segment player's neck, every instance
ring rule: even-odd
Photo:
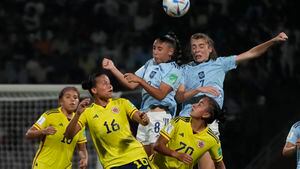
[[[103,107],[106,107],[109,102],[109,99],[105,99],[97,98],[95,100],[96,104],[97,104]]]
[[[194,133],[198,133],[205,129],[207,126],[205,122],[205,121],[193,118],[191,120],[191,125],[193,132]]]

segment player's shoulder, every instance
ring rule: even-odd
[[[295,128],[300,129],[300,121],[296,121],[298,122],[294,123],[292,127]]]
[[[173,119],[174,123],[178,123],[182,122],[185,123],[189,123],[191,118],[189,117],[178,116]]]
[[[54,108],[52,109],[48,110],[43,114],[49,115],[47,116],[52,115],[59,113],[60,113],[59,108]]]
[[[219,139],[210,128],[208,128],[207,133],[211,138],[212,140],[218,144],[220,141]]]

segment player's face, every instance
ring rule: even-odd
[[[110,82],[110,79],[105,75],[101,75],[96,78],[96,84],[94,89],[95,95],[96,95],[100,98],[107,99],[112,98],[113,88]]]
[[[79,97],[77,91],[71,90],[67,90],[63,95],[59,102],[62,107],[62,109],[66,110],[67,113],[71,113],[75,111],[79,103]]]
[[[199,102],[192,105],[192,111],[190,116],[194,118],[200,119],[202,118],[206,118],[210,116],[210,113],[207,112],[209,104],[209,103],[207,98],[201,98]]]
[[[193,57],[194,61],[199,62],[199,63],[204,62],[208,60],[209,60],[209,56],[212,51],[212,49],[209,45],[205,39],[192,39],[191,42],[191,50]]]
[[[155,61],[157,64],[161,63],[165,63],[169,61],[170,59],[171,61],[171,56],[173,55],[174,51],[174,50],[168,43],[159,41],[160,40],[155,40],[153,44],[153,50],[152,48],[153,56],[153,57]]]

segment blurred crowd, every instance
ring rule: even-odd
[[[294,112],[297,104],[294,99],[299,92],[300,74],[299,66],[300,60],[300,27],[296,20],[298,1],[273,0],[246,0],[242,1],[232,0],[192,0],[189,12],[181,18],[171,18],[165,14],[161,5],[161,0],[142,1],[132,0],[38,0],[1,0],[0,5],[0,83],[29,84],[56,84],[79,83],[89,74],[100,68],[100,60],[104,57],[110,57],[120,69],[126,72],[133,72],[152,57],[152,43],[155,37],[162,33],[172,30],[178,35],[184,48],[188,49],[189,36],[196,32],[206,33],[212,37],[215,43],[218,54],[223,56],[241,53],[283,31],[289,36],[288,42],[277,46],[267,52],[264,57],[239,65],[238,69],[227,76],[225,83],[225,106],[228,110],[228,122],[223,133],[224,147],[231,151],[224,151],[225,158],[231,159],[236,156],[246,159],[253,154],[257,153],[259,148],[268,141],[264,137],[268,138],[275,134],[282,126],[282,121],[290,118],[287,111]],[[245,156],[239,149],[244,146],[250,146],[249,150]],[[229,139],[237,135],[244,138],[246,142]],[[246,140],[254,137],[262,139],[253,140],[253,144],[247,145]],[[248,162],[241,160],[236,162],[242,166]],[[115,90],[125,90],[117,84]],[[272,131],[270,131],[270,119],[272,119]],[[237,148],[231,149],[235,143]]]

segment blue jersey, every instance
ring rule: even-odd
[[[297,139],[299,139],[300,137],[300,121],[299,121],[295,123],[291,128],[286,140],[286,142],[289,142],[295,145],[296,145]],[[300,151],[298,148],[297,151],[297,169],[300,169]]]
[[[199,93],[192,98],[182,103],[182,109],[179,116],[189,116],[191,110],[192,104],[193,104],[199,101],[199,96],[205,94],[215,99],[222,108],[223,104],[224,98],[223,84],[225,76],[228,71],[236,68],[235,55],[234,56],[224,57],[219,57],[215,60],[210,60],[206,62],[200,63],[192,62],[182,67],[183,71],[183,80],[180,82],[185,86],[185,90],[188,91],[199,87],[206,86],[211,86],[217,88],[221,94],[219,96],[215,96],[205,93]]]
[[[159,88],[162,82],[168,85],[172,88],[172,91],[166,95],[166,97],[162,100],[161,101],[156,99],[150,95],[147,91],[143,89],[142,92],[142,97],[141,110],[144,111],[148,111],[151,105],[159,105],[168,107],[169,111],[174,115],[176,111],[177,104],[175,100],[175,95],[180,83],[182,77],[182,73],[181,70],[178,65],[174,62],[156,64],[153,59],[149,59],[145,64],[145,65],[135,72],[136,75],[144,79],[147,83],[156,88]]]

